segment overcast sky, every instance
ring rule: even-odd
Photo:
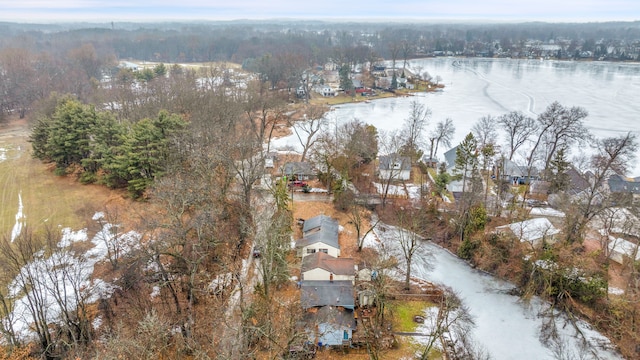
[[[20,22],[80,21],[96,21],[105,22],[131,20],[138,21],[177,20],[220,20],[289,18],[312,19],[354,19],[473,20],[574,22],[625,21],[640,20],[640,0],[394,0],[323,0],[319,1],[291,0],[0,0],[0,20]]]

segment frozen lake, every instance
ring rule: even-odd
[[[507,293],[514,285],[472,268],[465,262],[444,249],[426,240],[414,255],[412,266],[412,276],[449,287],[459,296],[475,323],[468,335],[475,344],[493,359],[499,360],[594,359],[618,360],[623,358],[613,350],[613,346],[609,340],[582,321],[577,321],[574,327],[564,315],[558,314],[552,319],[541,315],[549,305],[535,296],[530,302],[524,302],[518,297]],[[366,246],[382,249],[381,253],[399,259],[398,270],[404,271],[406,264],[398,240],[401,229],[381,223],[374,231],[375,236],[370,236],[365,239]],[[556,324],[558,332],[558,339],[546,345],[540,340],[541,329],[545,320]],[[397,274],[398,278],[404,279],[404,274]],[[581,336],[576,329],[580,329]]]
[[[414,69],[420,68],[435,77],[440,76],[446,87],[442,92],[421,94],[411,97],[380,99],[365,103],[338,105],[330,116],[341,121],[348,121],[356,118],[386,131],[400,128],[404,119],[408,117],[411,102],[417,99],[425,104],[432,112],[429,130],[433,128],[436,122],[449,118],[453,119],[456,129],[453,144],[459,143],[477,120],[486,115],[498,116],[517,109],[534,118],[552,102],[557,101],[566,107],[577,106],[585,108],[589,114],[585,121],[586,125],[596,137],[611,136],[629,131],[640,132],[640,64],[596,62],[582,62],[499,59],[469,59],[437,58],[410,61],[410,67]],[[276,147],[286,145],[297,146],[295,138],[286,138],[276,141]],[[640,176],[640,167],[635,166],[632,175]]]

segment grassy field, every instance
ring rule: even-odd
[[[45,164],[31,157],[31,145],[28,141],[28,128],[24,120],[13,120],[6,126],[0,127],[0,234],[9,236],[15,223],[19,205],[19,197],[22,197],[23,211],[26,225],[33,230],[41,229],[45,224],[56,227],[71,227],[75,229],[83,228],[92,224],[91,218],[96,211],[102,211],[107,204],[115,204],[128,202],[121,195],[113,192],[104,187],[95,185],[80,185],[72,176],[66,177],[55,176]]]

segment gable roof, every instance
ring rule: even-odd
[[[284,174],[288,176],[295,175],[315,175],[316,173],[314,169],[312,164],[307,162],[287,162],[284,166]]]
[[[401,156],[398,154],[395,153],[387,155],[383,155],[379,157],[379,168],[382,170],[411,170],[411,163],[408,157]],[[399,163],[401,169],[391,167]]]
[[[355,263],[353,258],[336,258],[322,252],[317,252],[303,258],[302,262],[301,271],[303,273],[307,271],[319,268],[336,275],[346,275],[355,276]]]
[[[583,174],[582,174],[574,168],[570,167],[566,172],[569,178],[570,182],[570,190],[576,194],[581,192],[589,187],[589,183]]]
[[[334,219],[328,216],[324,215],[319,215],[314,217],[313,217],[304,221],[302,230],[304,234],[305,233],[318,228],[322,228],[333,231],[334,227],[337,234],[338,230],[338,222]]]
[[[317,243],[321,242],[337,249],[340,249],[338,238],[337,227],[335,232],[324,228],[320,228],[318,232],[313,233],[303,237],[303,238],[296,241],[296,248],[301,248]]]
[[[316,324],[327,323],[340,328],[348,328],[355,330],[356,326],[356,322],[353,311],[334,306],[324,306],[319,308],[314,312],[308,312],[305,316],[305,320]]]
[[[637,244],[631,242],[621,238],[615,238],[610,236],[609,239],[608,247],[611,252],[615,251],[636,260],[640,260],[640,252]]]
[[[457,157],[457,153],[456,153],[458,146],[455,146],[449,150],[444,153],[444,156],[447,167],[447,169],[455,167],[455,161]]]
[[[631,178],[627,178],[617,174],[614,174],[609,177],[608,182],[609,188],[611,192],[628,193],[636,194],[640,194],[640,183]]]
[[[498,227],[496,227],[496,230],[503,230],[508,229],[512,231],[515,236],[519,237],[520,241],[533,242],[546,236],[552,236],[557,234],[561,231],[554,227],[550,221],[546,218],[535,218]]]
[[[334,306],[340,306],[349,309],[355,308],[354,289],[350,280],[329,281],[310,280],[301,282],[301,303],[304,309],[313,307],[333,305]]]

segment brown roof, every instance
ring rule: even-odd
[[[336,275],[349,275],[354,276],[355,274],[354,259],[350,258],[336,258],[322,252],[317,252],[303,258],[301,269],[301,272],[305,272],[316,268],[320,268]]]

